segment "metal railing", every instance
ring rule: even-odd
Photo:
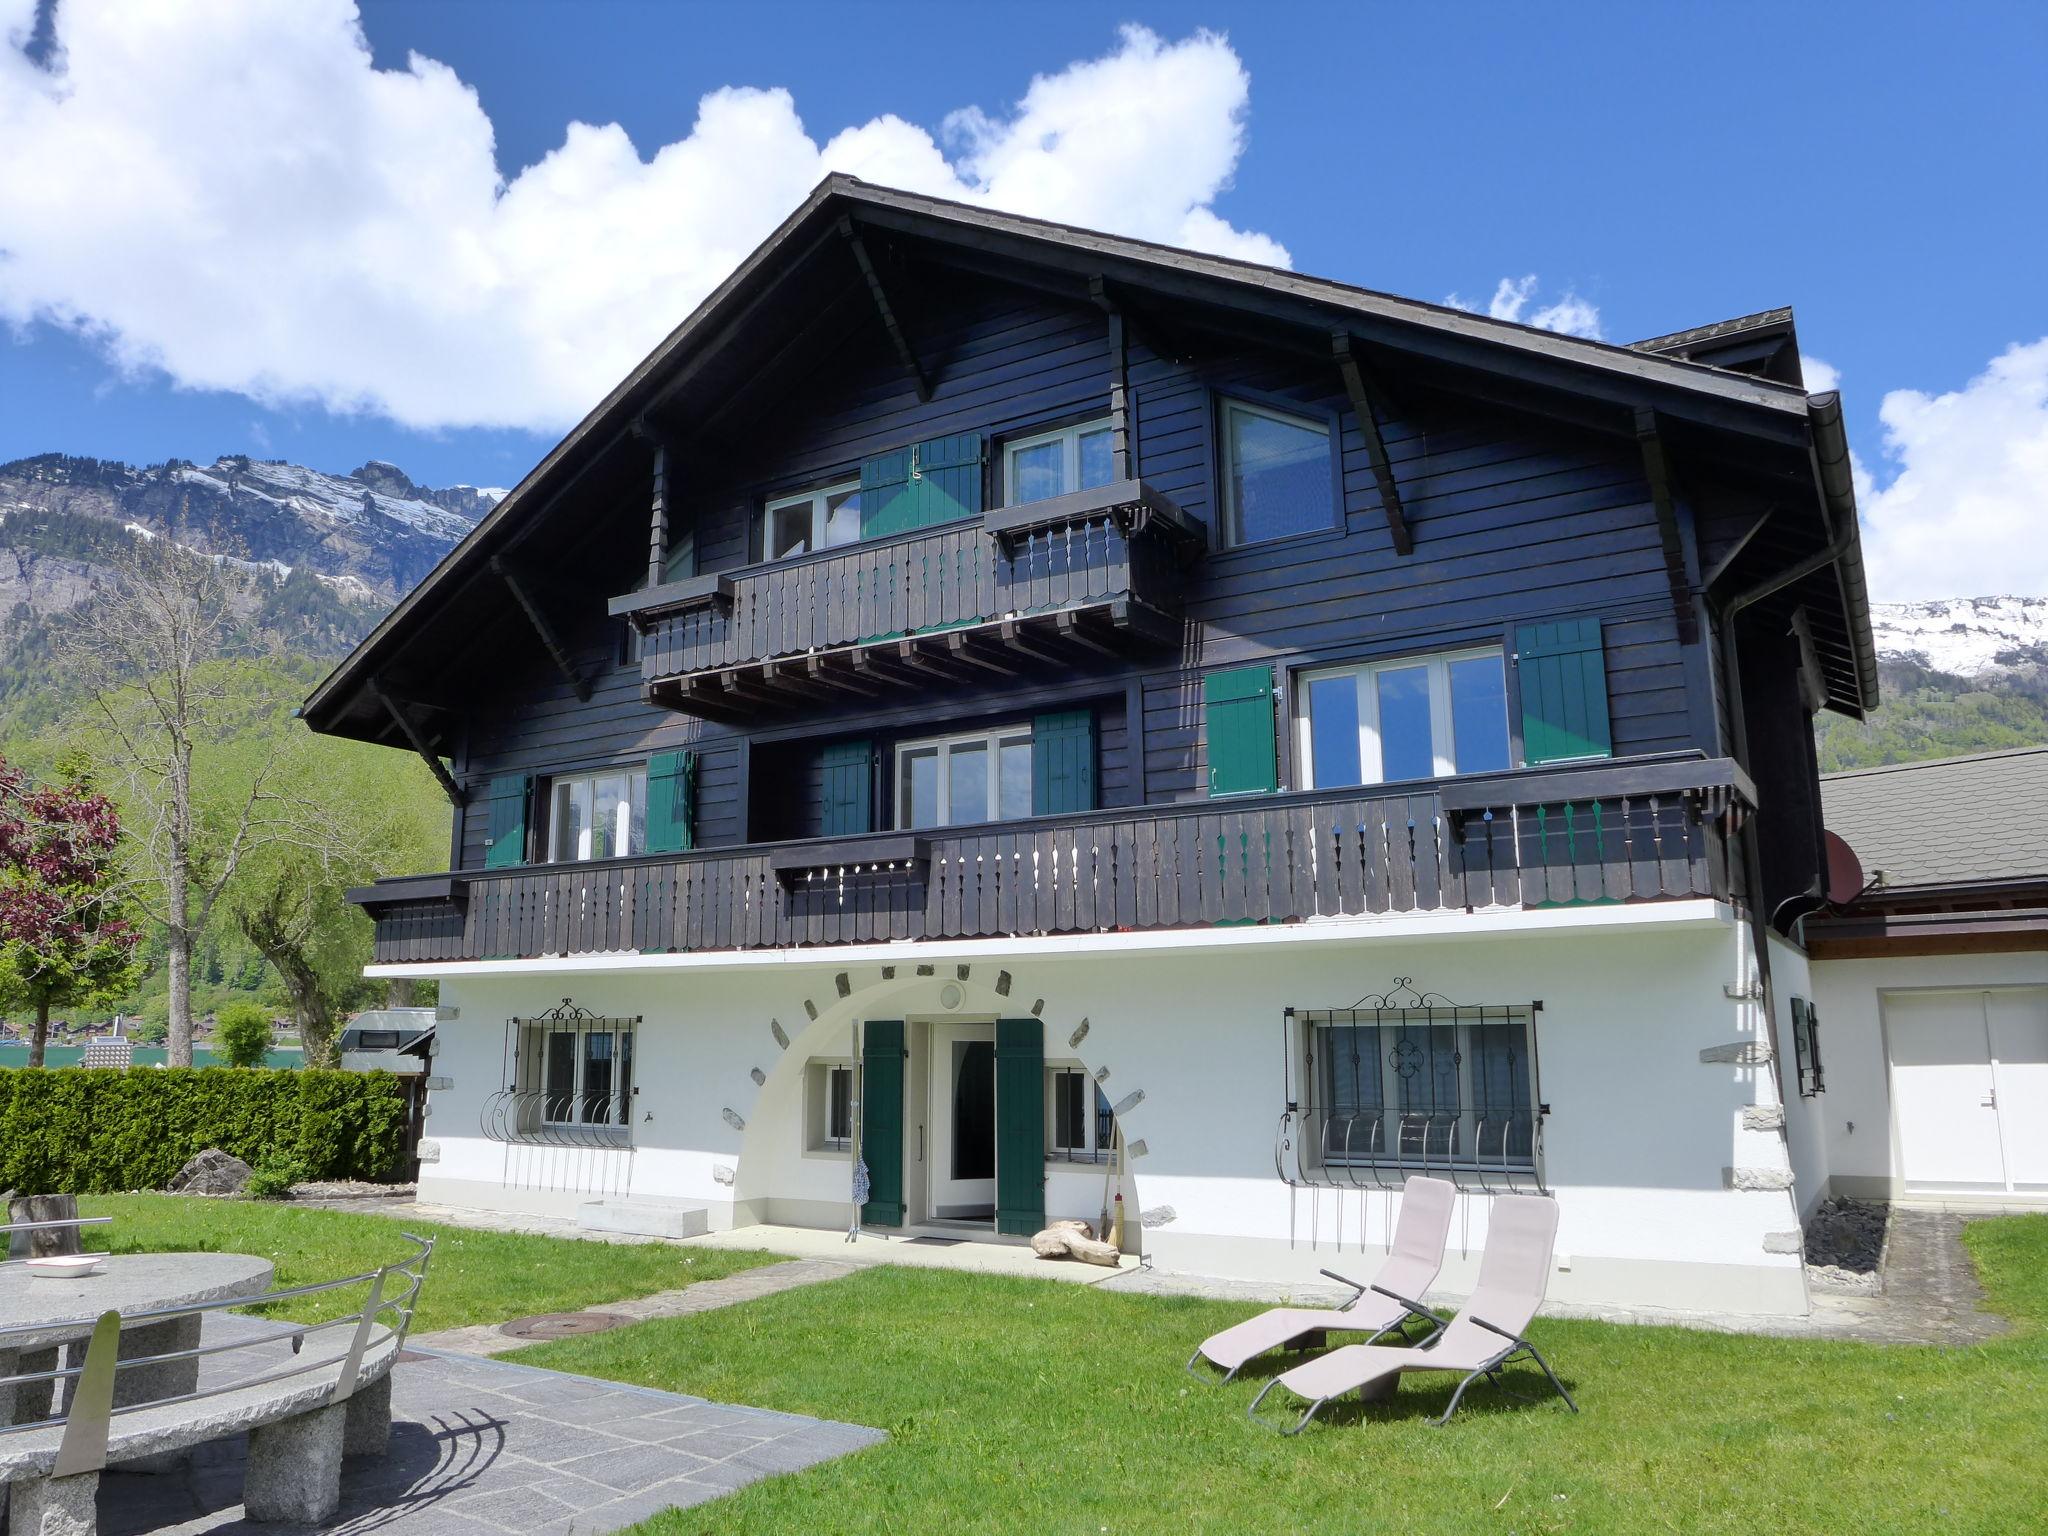
[[[492,1093],[482,1105],[478,1128],[487,1139],[507,1144],[570,1148],[623,1148],[631,1145],[631,1089],[617,1095],[551,1094],[537,1090],[502,1089]]]
[[[262,1294],[130,1312],[105,1311],[94,1320],[82,1364],[0,1377],[0,1389],[12,1388],[16,1396],[48,1386],[54,1411],[62,1384],[72,1383],[68,1404],[42,1418],[0,1426],[0,1454],[8,1449],[8,1436],[62,1426],[63,1433],[51,1477],[99,1471],[106,1465],[112,1422],[125,1414],[211,1399],[338,1367],[323,1407],[344,1402],[356,1392],[365,1355],[389,1343],[394,1351],[404,1345],[435,1240],[401,1232],[415,1251],[395,1263],[339,1279],[271,1290]],[[119,1356],[121,1329],[234,1309],[254,1308],[360,1285],[369,1287],[362,1309],[324,1322],[291,1326],[278,1333],[127,1358]],[[117,1373],[193,1361],[209,1357],[277,1344],[288,1339],[294,1362],[290,1366],[208,1387],[115,1406]],[[45,1321],[0,1329],[0,1353],[16,1353],[9,1338],[45,1337],[62,1325]],[[350,1330],[337,1351],[306,1359],[306,1340],[341,1329]],[[393,1276],[401,1277],[403,1295],[385,1295]]]

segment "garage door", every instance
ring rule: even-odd
[[[1901,1179],[1908,1191],[1970,1193],[2048,1192],[2048,989],[2003,988],[1962,991],[1885,993],[1882,1002],[1890,1065],[1895,1131]]]

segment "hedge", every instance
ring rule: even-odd
[[[102,1193],[162,1188],[196,1153],[215,1146],[254,1165],[274,1154],[298,1159],[309,1178],[391,1181],[406,1169],[407,1099],[403,1083],[391,1073],[223,1068],[67,1069],[0,1069],[0,1188],[21,1193]]]

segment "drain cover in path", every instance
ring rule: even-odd
[[[512,1320],[500,1325],[499,1331],[508,1336],[521,1339],[546,1340],[600,1333],[628,1323],[633,1320],[623,1315],[600,1312],[572,1312],[535,1315]]]

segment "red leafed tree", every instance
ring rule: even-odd
[[[36,784],[23,771],[0,758],[0,1006],[34,1011],[29,1065],[42,1066],[51,1013],[54,1009],[90,1006],[128,989],[135,982],[138,933],[124,913],[115,876],[120,824],[113,804],[76,773],[55,785]]]

